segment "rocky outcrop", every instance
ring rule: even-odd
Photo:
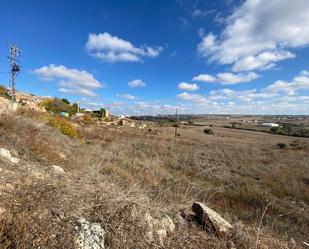
[[[10,151],[4,148],[0,148],[0,155],[1,159],[2,159],[11,163],[15,164],[19,163],[20,159],[15,157],[11,157],[13,156],[11,155]]]
[[[173,222],[169,216],[165,215],[163,217],[156,219],[152,217],[149,213],[145,213],[144,219],[146,226],[146,235],[149,242],[153,242],[157,239],[162,246],[163,246],[163,241],[168,235],[169,234],[173,232],[175,228],[175,226]]]
[[[56,165],[52,165],[51,167],[54,173],[57,174],[61,175],[65,173],[64,169],[61,167]]]
[[[83,218],[78,219],[78,226],[76,227],[75,248],[78,249],[105,249],[104,240],[105,231],[104,230],[98,223],[91,223],[87,221]]]
[[[0,221],[4,216],[5,218],[6,209],[1,207],[0,208]]]
[[[0,97],[0,114],[4,114],[9,113],[10,109],[10,107],[11,101],[9,99],[2,97]]]
[[[192,211],[194,212],[196,216],[195,218],[203,227],[205,229],[209,230],[209,231],[214,233],[218,236],[221,237],[228,234],[232,228],[232,225],[224,219],[215,211],[208,207],[204,204],[200,202],[195,202],[192,207]]]

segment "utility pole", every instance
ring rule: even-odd
[[[177,109],[176,107],[175,120],[175,137],[177,137],[177,133],[178,123],[178,116]]]
[[[77,100],[77,112],[79,115],[80,111],[79,102]]]
[[[10,54],[8,57],[10,60],[10,74],[11,74],[9,83],[11,99],[12,99],[12,102],[16,102],[16,79],[17,75],[20,71],[20,66],[16,63],[19,62],[16,58],[16,57],[20,56],[21,52],[21,50],[14,44],[10,44]]]

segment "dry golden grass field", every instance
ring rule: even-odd
[[[5,147],[22,160],[15,166],[0,160],[0,207],[3,212],[0,218],[0,248],[74,248],[74,232],[78,218],[83,217],[90,221],[101,224],[106,233],[105,243],[107,248],[288,248],[308,248],[304,242],[309,243],[309,139],[275,135],[265,133],[215,127],[211,128],[215,134],[205,134],[201,126],[181,126],[178,130],[179,136],[175,139],[173,127],[160,126],[155,123],[149,123],[146,129],[119,127],[98,127],[94,125],[78,125],[78,138],[71,139],[45,123],[34,115],[21,115],[19,116],[1,116],[0,121],[0,147]],[[181,210],[189,210],[195,201],[203,202],[215,210],[234,226],[233,232],[225,238],[219,238],[209,233],[192,221],[185,221],[180,217]],[[170,216],[176,226],[175,230],[165,238],[164,244],[148,240],[141,219],[147,211],[155,218],[166,214]],[[65,170],[65,174],[55,174],[51,169],[51,165],[58,165]],[[285,143],[284,149],[277,145]]]

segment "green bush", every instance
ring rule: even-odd
[[[47,111],[55,114],[59,114],[61,112],[66,112],[70,114],[71,115],[76,113],[77,111],[77,105],[74,105],[74,104],[71,106],[69,101],[66,99],[61,99],[55,98],[53,99],[47,99],[40,103],[40,106],[45,108]]]
[[[204,133],[207,134],[214,134],[214,132],[210,129],[206,128],[205,130],[204,128]]]
[[[2,97],[9,98],[10,97],[9,92],[5,87],[0,85],[0,96]]]
[[[287,148],[287,144],[283,143],[279,143],[277,144],[278,148],[282,149]]]
[[[60,99],[63,100],[61,101],[67,104],[70,105],[70,101],[68,99],[64,98]]]
[[[48,123],[51,126],[60,130],[60,132],[72,138],[76,138],[78,134],[77,131],[77,129],[67,120],[58,116],[51,118]]]
[[[287,133],[285,129],[281,127],[272,127],[271,129],[271,133],[279,135],[287,135]]]

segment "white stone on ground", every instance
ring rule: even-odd
[[[83,218],[80,218],[78,221],[79,225],[76,227],[75,248],[78,249],[105,249],[104,242],[104,238],[105,232],[103,228],[97,223],[91,223],[87,221]]]
[[[229,223],[224,219],[216,212],[204,204],[200,202],[195,202],[192,207],[192,211],[196,214],[197,218],[201,221],[203,225],[205,225],[215,232],[217,235],[221,236],[226,234],[232,229],[232,225]]]
[[[4,148],[0,148],[0,157],[1,157],[6,160],[14,164],[16,164],[21,160],[18,158],[12,157],[10,151]]]
[[[150,242],[154,241],[156,237],[162,246],[163,246],[163,241],[167,236],[169,234],[173,232],[175,228],[175,226],[173,222],[169,216],[165,215],[163,217],[156,219],[152,217],[149,213],[146,213],[144,217],[144,221],[146,225],[146,235],[149,241]]]
[[[63,168],[59,166],[55,165],[53,165],[51,166],[56,174],[64,174],[65,172]]]

